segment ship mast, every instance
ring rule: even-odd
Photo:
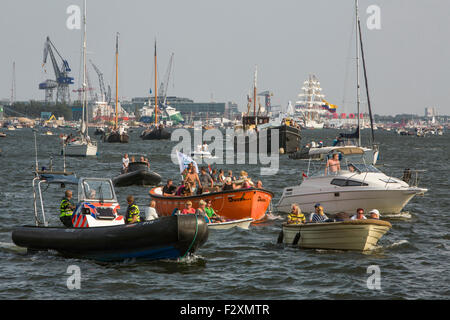
[[[359,29],[358,25],[359,21],[359,0],[355,0],[356,26],[356,57],[357,89],[357,114],[358,136],[358,146],[361,146],[360,129],[360,77],[359,73],[360,63],[360,50],[359,35]]]
[[[87,138],[88,134],[88,112],[86,102],[87,104],[87,94],[86,73],[86,58],[87,42],[86,37],[87,33],[86,20],[86,0],[84,2],[84,15],[83,20],[84,26],[83,47],[83,85],[82,83],[83,89],[83,104],[82,108],[83,112],[83,117],[85,118],[82,118],[85,123],[82,134],[83,134],[84,138]]]
[[[155,72],[155,125],[156,127],[158,123],[157,119],[158,115],[158,109],[157,92],[157,60],[156,43],[156,39],[155,42],[154,58]]]
[[[115,107],[115,120],[114,129],[116,130],[118,127],[118,42],[119,34],[117,31],[116,36],[116,88]]]

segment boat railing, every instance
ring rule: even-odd
[[[403,176],[400,179],[407,183],[410,187],[418,187],[420,179],[419,178],[419,174],[427,171],[425,170],[419,170],[415,169],[405,168],[403,172]]]

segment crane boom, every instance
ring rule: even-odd
[[[56,48],[48,36],[44,45],[43,66],[47,63],[47,59],[49,54],[51,60],[55,75],[57,84],[57,96],[56,101],[62,102],[64,103],[70,99],[68,86],[71,84],[74,84],[74,78],[69,76],[69,72],[71,71],[69,64],[62,56]],[[58,55],[62,62],[60,68],[56,58],[54,52]],[[49,90],[42,83],[39,88]]]
[[[90,62],[98,76],[99,80],[100,93],[104,102],[105,100],[106,102],[107,96],[106,90],[103,77],[103,74],[97,66],[90,60]]]
[[[167,93],[168,85],[172,68],[173,62],[174,53],[171,53],[171,54],[166,72],[164,79],[163,83],[162,81],[161,83],[159,91],[160,91],[160,95],[162,98],[162,104],[165,105],[166,103]]]

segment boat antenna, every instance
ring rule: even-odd
[[[361,54],[362,58],[364,75],[365,84],[368,107],[370,119],[371,130],[371,134],[372,146],[375,142],[374,133],[373,119],[371,106],[369,94],[368,84],[366,68],[364,52],[363,47],[362,35],[361,30],[360,21],[358,20],[359,37],[360,41]]]
[[[35,171],[37,172],[39,167],[38,164],[37,146],[36,130],[37,129],[33,129],[34,136],[35,152]]]
[[[359,50],[358,32],[359,28],[358,29],[359,15],[359,1],[355,0],[356,25],[356,66],[357,88],[357,120],[358,130],[360,130],[360,86],[359,71],[360,65]],[[361,142],[360,133],[358,136],[358,146],[361,146]]]

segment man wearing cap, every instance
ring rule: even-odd
[[[328,218],[324,213],[323,211],[323,207],[318,203],[314,205],[315,209],[315,212],[310,215],[309,222],[323,222],[329,219]]]
[[[376,209],[372,209],[369,213],[371,219],[375,219],[379,220],[380,216],[380,214],[378,210]]]
[[[352,220],[362,220],[367,219],[364,215],[364,209],[360,208],[357,209],[357,214],[352,216],[351,219]]]

